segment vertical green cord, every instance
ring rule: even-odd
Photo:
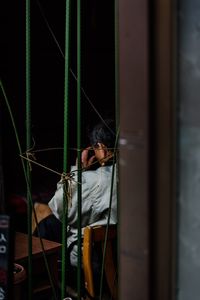
[[[118,142],[119,130],[118,130],[116,135],[114,151],[113,156],[113,162],[111,179],[110,196],[109,205],[108,216],[108,220],[107,220],[105,236],[104,241],[103,255],[102,262],[101,270],[100,285],[100,291],[99,300],[102,300],[103,294],[103,280],[104,270],[105,258],[107,243],[109,226],[110,224],[110,219],[112,206],[113,188],[115,176],[115,174],[117,175],[115,171],[115,162],[117,159],[117,146]],[[117,176],[116,179],[117,181]]]
[[[114,5],[114,21],[115,43],[115,107],[116,137],[114,153],[114,162],[116,161],[116,173],[115,171],[115,164],[113,164],[111,183],[110,197],[109,210],[107,226],[105,235],[105,239],[103,253],[102,265],[100,281],[100,291],[99,300],[102,300],[103,294],[103,277],[104,271],[105,257],[107,242],[109,226],[110,222],[110,218],[112,202],[113,188],[115,172],[116,174],[117,193],[118,215],[119,213],[119,197],[118,176],[118,154],[117,147],[118,149],[119,128],[119,111],[120,113],[119,104],[119,47],[119,40],[118,33],[119,35],[118,29],[119,31],[118,24],[119,20],[118,13],[118,0],[115,0]],[[119,214],[117,217],[118,221],[119,219]]]
[[[118,9],[119,9],[118,5],[118,0],[115,0],[115,4],[114,2],[115,7],[114,8],[115,12],[114,16],[115,20],[114,19],[115,25],[115,29],[114,27],[115,33],[115,107],[116,125],[116,133],[118,130],[120,121],[120,117],[119,115],[120,111],[119,92],[119,13]]]
[[[65,28],[65,65],[64,88],[64,135],[63,140],[64,138],[63,163],[63,172],[67,174],[68,166],[68,143],[69,141],[68,132],[69,98],[69,53],[70,31],[69,29],[70,25],[70,0],[66,0],[66,16],[65,23],[66,21]],[[67,266],[66,262],[67,246],[67,223],[68,207],[66,199],[67,195],[66,190],[67,192],[67,182],[64,182],[63,197],[63,208],[62,231],[62,273],[61,294],[61,298],[62,300],[65,296],[66,292],[66,280]]]
[[[0,81],[0,84],[1,88],[6,104],[10,117],[12,124],[16,140],[18,148],[20,155],[22,155],[22,148],[20,142],[19,137],[15,123],[15,122],[10,105],[4,88],[3,85],[2,81]],[[26,168],[23,160],[21,157],[22,166],[26,182],[27,186],[29,186],[28,183],[28,181],[26,173]],[[28,190],[29,192],[31,191],[29,190]]]
[[[81,0],[78,0],[77,3],[77,134],[78,164],[78,182],[81,184],[78,184],[78,262],[77,281],[78,299],[80,300],[81,298],[81,266],[82,268],[81,259],[81,252],[82,254],[81,241],[82,236],[81,229],[81,215],[82,207],[81,203],[82,199],[82,189],[81,182],[82,184],[81,157]]]
[[[26,148],[27,150],[31,148],[31,102],[30,75],[30,0],[26,0]],[[28,180],[27,189],[28,213],[28,248],[29,252],[28,261],[28,295],[29,295],[28,299],[32,299],[32,237],[31,222],[32,208],[32,204],[31,193],[29,192],[31,188],[31,176],[28,161],[27,164],[27,182]]]
[[[120,105],[119,84],[119,1],[115,0],[114,4],[115,6],[115,13],[114,17],[115,19],[115,101],[116,121],[116,131],[119,138],[120,132]],[[118,150],[116,153],[116,176],[117,182],[116,180],[117,188],[117,215],[118,225],[119,223],[120,218],[119,214],[120,210],[119,185],[119,155],[120,155]],[[117,230],[117,270],[119,266],[119,250],[118,252],[119,246],[119,235]],[[118,141],[116,145],[119,149],[119,145]]]

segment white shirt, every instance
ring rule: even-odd
[[[110,202],[110,198],[111,200],[110,224],[117,224],[117,198],[116,175],[116,165],[112,166],[104,166],[100,167],[96,170],[88,170],[82,172],[82,217],[81,221],[82,225],[82,234],[85,227],[89,225],[106,225],[108,220]],[[68,200],[68,232],[67,243],[68,247],[73,242],[77,240],[78,231],[77,227],[78,213],[78,205],[77,188],[78,190],[77,173],[75,171],[77,167],[73,166],[71,170],[75,175],[71,183],[71,190],[72,194],[71,201]],[[53,213],[58,219],[62,221],[63,213],[63,183],[60,181],[57,185],[57,189],[53,197],[48,204],[51,209]],[[76,245],[71,253],[70,258],[72,265],[76,265],[77,261],[77,247]],[[114,178],[112,191],[111,190],[112,172],[114,166]],[[111,192],[112,192],[112,200],[111,197]]]

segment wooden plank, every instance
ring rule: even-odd
[[[15,242],[15,260],[16,262],[24,260],[26,260],[28,256],[28,235],[23,233],[17,232],[16,231]],[[44,239],[42,239],[44,247],[45,253],[48,254],[58,252],[61,247],[61,244],[51,241]],[[39,238],[33,236],[32,239],[32,253],[34,258],[42,256],[42,248],[41,243]]]

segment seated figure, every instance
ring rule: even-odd
[[[96,125],[90,133],[90,146],[83,150],[81,155],[82,169],[82,179],[81,183],[82,199],[82,218],[81,222],[82,226],[82,233],[84,232],[84,228],[89,225],[106,225],[109,217],[109,224],[117,224],[117,200],[116,173],[114,149],[116,144],[115,123],[113,120],[105,120]],[[54,195],[48,204],[48,212],[38,225],[38,229],[41,237],[58,242],[62,243],[62,230],[63,208],[63,195],[64,191],[63,180],[57,183],[57,188]],[[66,198],[68,210],[67,216],[67,244],[69,256],[69,262],[71,266],[77,266],[78,248],[77,244],[78,234],[77,222],[78,218],[78,192],[77,165],[71,167],[72,180],[70,182],[70,192]],[[91,168],[97,161],[98,167],[95,169]],[[91,157],[89,154],[92,150],[93,154]],[[34,234],[37,234],[36,230]],[[109,213],[109,208],[111,209]]]

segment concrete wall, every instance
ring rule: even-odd
[[[179,178],[178,217],[179,222],[178,233],[178,281],[177,300],[186,300],[191,299],[196,300],[200,300],[200,4],[199,0],[182,0],[179,4],[178,18],[179,24],[179,43],[178,51],[179,65],[178,69],[179,73],[179,84],[178,88],[179,96],[179,107],[178,111],[179,129],[179,135],[178,144],[180,151],[178,156],[179,172]]]
[[[120,265],[119,276],[120,280],[119,289],[119,299],[124,299],[145,300],[149,299],[149,285],[148,281],[149,263],[149,239],[148,216],[148,202],[149,198],[148,191],[148,13],[146,0],[119,0],[119,50],[120,84],[119,83],[120,94],[120,199],[119,211],[120,217],[120,230],[119,234],[120,240]]]

